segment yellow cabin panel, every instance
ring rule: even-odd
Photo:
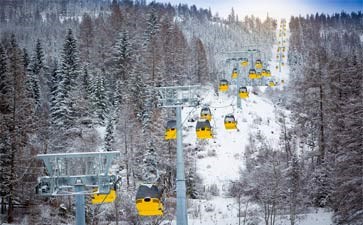
[[[271,80],[268,84],[268,86],[273,87],[277,85],[272,81]]]
[[[92,197],[91,203],[94,204],[113,203],[116,199],[117,197],[117,194],[115,190],[113,189],[111,189],[109,194],[93,194]]]
[[[170,128],[172,129],[167,129],[165,133],[165,140],[169,140],[176,139],[176,129],[174,128]]]
[[[249,97],[249,92],[239,92],[239,97],[243,99],[245,99]]]
[[[197,138],[200,139],[209,139],[213,137],[212,134],[212,133],[211,129],[207,128],[201,128],[203,129],[198,129],[196,130]]]
[[[237,129],[237,123],[235,122],[224,122],[225,128],[225,129],[229,130],[230,129]]]
[[[163,211],[164,209],[162,204],[159,199],[155,198],[150,198],[152,199],[146,198],[144,199],[137,199],[136,202],[136,207],[139,216],[161,216],[163,215]]]
[[[271,72],[269,71],[262,71],[261,74],[262,76],[267,77],[271,77]]]
[[[263,67],[262,63],[256,63],[255,66],[256,69],[262,69]]]
[[[256,73],[250,73],[249,76],[250,79],[258,79],[259,77],[260,76]]]
[[[242,61],[241,64],[242,67],[247,67],[248,65],[248,61]]]
[[[237,71],[233,71],[232,73],[232,77],[231,75],[232,79],[236,79],[238,76],[238,75]]]
[[[224,92],[228,91],[229,87],[228,84],[220,84],[219,87],[219,91]]]
[[[261,72],[262,77],[263,76],[266,76],[267,72],[264,68]]]

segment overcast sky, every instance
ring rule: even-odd
[[[287,18],[293,15],[305,15],[308,13],[313,13],[320,12],[329,13],[345,11],[347,12],[356,11],[363,11],[363,0],[247,0],[177,0],[155,0],[158,2],[169,2],[173,5],[176,5],[180,3],[187,3],[189,6],[194,4],[199,8],[211,8],[213,15],[217,12],[221,17],[225,17],[231,12],[232,6],[241,19],[246,15],[253,15],[265,18],[268,12],[270,16],[282,18],[281,17]]]

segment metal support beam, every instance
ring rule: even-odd
[[[241,98],[239,96],[240,82],[242,71],[240,64],[239,66],[239,70],[237,79],[236,84],[237,82],[237,91],[236,89],[237,95],[236,93],[237,99],[237,108],[241,109],[242,108],[241,105]]]
[[[84,185],[82,184],[77,184],[73,187],[75,187],[76,195],[75,199],[76,207],[76,225],[85,225],[85,196],[83,193],[84,189]]]
[[[182,136],[182,120],[181,115],[182,107],[196,107],[199,103],[199,98],[197,93],[200,89],[199,84],[194,86],[185,86],[163,87],[158,87],[157,89],[159,92],[159,107],[171,107],[176,108],[176,120],[177,140],[177,144],[176,175],[176,184],[177,206],[176,213],[177,225],[188,225],[186,194],[186,190],[185,177],[183,145]]]
[[[176,111],[177,133],[177,172],[176,182],[177,206],[177,225],[188,225],[187,215],[186,204],[186,188],[185,179],[184,160],[184,156],[182,142],[182,138],[181,107],[176,107]]]

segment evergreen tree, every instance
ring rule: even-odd
[[[9,94],[11,90],[10,87],[10,78],[7,73],[8,72],[7,65],[7,56],[5,50],[0,43],[0,111],[2,114],[6,114],[9,110],[9,103],[10,99]]]
[[[71,29],[69,29],[67,34],[63,48],[61,59],[61,63],[58,76],[59,76],[59,84],[57,90],[56,103],[53,110],[52,116],[52,120],[54,124],[63,128],[69,127],[75,124],[77,114],[76,110],[77,106],[74,104],[74,100],[78,97],[76,93],[80,92],[79,91],[79,87],[76,86],[80,80],[79,75],[79,62],[77,46]]]
[[[44,71],[45,67],[44,62],[44,55],[43,48],[42,48],[40,40],[38,38],[36,45],[33,56],[30,63],[29,73],[30,81],[31,85],[32,95],[35,100],[36,106],[40,107],[40,77],[44,76]]]
[[[93,78],[92,96],[93,108],[93,110],[94,114],[99,124],[103,124],[107,114],[108,105],[107,102],[108,99],[106,93],[105,83],[103,75],[99,74]]]
[[[206,53],[204,46],[201,40],[199,38],[195,40],[195,56],[194,61],[195,59],[195,67],[196,65],[195,72],[195,77],[197,78],[197,82],[201,84],[205,84],[209,82],[209,78],[208,65]]]
[[[147,27],[144,33],[144,46],[147,46],[148,43],[152,41],[154,37],[158,32],[160,27],[159,20],[154,9],[153,8],[146,22],[146,25]]]
[[[18,186],[18,179],[17,175],[21,174],[25,172],[23,168],[27,168],[29,161],[21,161],[21,158],[25,156],[25,152],[23,150],[26,145],[28,136],[31,131],[32,120],[31,119],[33,105],[31,100],[27,98],[25,79],[26,81],[26,75],[24,71],[23,52],[18,46],[15,35],[11,35],[10,44],[8,52],[9,63],[7,76],[8,74],[9,78],[4,80],[10,81],[10,88],[7,94],[10,99],[8,107],[10,111],[8,115],[4,118],[6,126],[1,128],[5,134],[9,134],[8,138],[4,135],[2,139],[6,142],[2,147],[2,151],[5,155],[4,156],[6,164],[6,168],[8,172],[7,182],[5,182],[6,190],[6,201],[8,206],[7,211],[7,219],[8,223],[12,223],[14,219],[14,203],[16,199],[20,194],[16,189]],[[6,143],[11,143],[8,146]],[[20,164],[23,167],[19,167]]]
[[[199,193],[197,189],[197,187],[195,173],[191,167],[190,169],[186,179],[187,193],[190,197],[190,198],[194,199],[198,199],[199,197]]]
[[[50,112],[53,116],[54,111],[55,112],[57,105],[57,98],[59,87],[60,81],[60,77],[58,73],[58,65],[57,61],[54,61],[54,63],[53,67],[51,71],[49,83],[50,101]]]
[[[107,120],[106,133],[104,141],[105,145],[104,147],[105,151],[112,151],[112,146],[114,142],[114,131],[113,120],[114,119],[110,118]]]
[[[119,34],[119,38],[118,38],[114,47],[113,54],[114,75],[115,81],[120,80],[124,82],[126,81],[131,62],[131,44],[128,36],[128,32],[127,31],[123,31]]]

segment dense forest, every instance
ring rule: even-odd
[[[305,212],[312,207],[333,209],[334,214],[333,221],[337,224],[361,224],[363,220],[363,181],[362,177],[363,161],[362,151],[363,147],[363,106],[362,102],[363,94],[363,45],[362,41],[363,27],[363,16],[361,12],[348,14],[344,13],[329,15],[319,14],[302,17],[291,17],[289,25],[291,34],[289,42],[288,63],[290,70],[290,83],[283,92],[277,91],[272,94],[271,98],[276,102],[292,112],[288,116],[282,111],[278,112],[282,130],[279,149],[275,149],[258,133],[250,137],[250,143],[246,151],[246,170],[241,173],[241,179],[231,186],[230,194],[239,199],[244,196],[249,196],[248,201],[257,202],[263,209],[263,214],[266,225],[275,223],[275,216],[281,213],[288,214],[292,225],[296,223],[296,215]]]
[[[270,18],[264,21],[253,17],[246,17],[242,22],[232,13],[228,21],[214,16],[210,10],[198,9],[194,6],[181,5],[174,7],[168,4],[150,3],[143,1],[79,1],[3,1],[0,10],[0,24],[1,36],[0,55],[1,169],[1,213],[4,221],[31,224],[55,224],[71,222],[75,217],[69,197],[40,199],[35,193],[38,176],[45,175],[43,165],[34,157],[41,153],[102,151],[119,151],[123,154],[122,160],[118,162],[120,175],[126,178],[121,197],[113,206],[90,206],[87,210],[87,221],[92,224],[108,221],[128,221],[134,225],[140,220],[135,213],[133,200],[136,187],[140,181],[146,181],[155,175],[155,166],[160,176],[159,182],[164,188],[165,196],[175,196],[174,144],[163,141],[165,119],[174,113],[157,107],[154,87],[169,85],[209,84],[223,69],[217,67],[218,52],[240,48],[247,44],[273,44],[276,22]],[[196,198],[198,191],[191,182],[197,182],[193,170],[188,170],[188,192]],[[172,215],[175,203],[170,202],[164,220]],[[106,129],[104,138],[98,135],[99,126]]]
[[[271,57],[277,23],[273,18],[260,19],[253,16],[238,18],[233,8],[227,20],[212,14],[211,10],[180,4],[175,6],[142,0],[103,1],[99,0],[68,0],[56,1],[8,0],[1,2],[0,11],[0,188],[1,222],[24,224],[70,224],[74,219],[74,206],[70,197],[42,198],[36,195],[37,177],[46,175],[43,164],[35,158],[37,154],[66,152],[119,151],[123,156],[116,162],[119,175],[124,178],[116,203],[107,205],[87,205],[87,224],[143,224],[144,220],[138,216],[134,208],[134,197],[138,184],[158,177],[158,184],[163,187],[163,195],[167,196],[165,216],[148,220],[152,225],[173,219],[175,212],[175,142],[164,142],[164,126],[167,119],[173,117],[175,112],[157,107],[157,97],[154,87],[198,84],[215,87],[215,80],[231,72],[225,66],[222,53],[258,45],[267,57]],[[251,134],[243,159],[247,169],[241,171],[241,179],[232,182],[229,192],[231,197],[259,205],[266,225],[274,225],[276,215],[288,213],[292,225],[296,224],[296,215],[314,207],[332,210],[335,224],[359,225],[363,223],[363,182],[362,178],[363,162],[363,86],[363,16],[361,12],[343,13],[330,15],[318,14],[290,18],[289,27],[291,34],[289,40],[288,59],[290,82],[281,90],[269,90],[266,96],[279,106],[292,112],[277,111],[282,131],[278,149],[273,149],[261,133]],[[191,159],[193,150],[186,147],[187,194],[190,199],[205,198],[200,178]],[[249,224],[258,224],[252,215]]]

